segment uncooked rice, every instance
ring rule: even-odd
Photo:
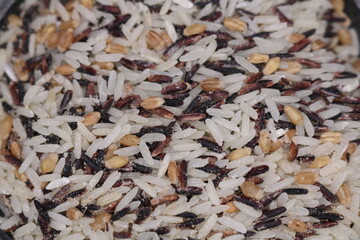
[[[26,0],[0,24],[0,238],[26,240],[55,239],[63,240],[100,239],[202,239],[215,240],[264,239],[303,240],[360,239],[360,140],[359,43],[356,32],[351,26],[342,0],[252,0],[147,0],[143,1],[111,0],[36,1]]]

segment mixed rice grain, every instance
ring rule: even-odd
[[[19,240],[57,239],[61,240],[98,239],[209,239],[213,240],[228,239],[344,239],[355,240],[360,238],[360,147],[359,43],[355,30],[350,27],[350,19],[344,12],[344,0],[297,1],[225,0],[148,0],[144,1],[110,0],[37,1],[26,0],[0,24],[0,232]]]

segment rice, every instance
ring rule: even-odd
[[[223,225],[227,227],[232,229],[241,233],[245,233],[246,232],[246,228],[243,224],[228,217],[223,216],[223,217],[218,218],[218,222]]]
[[[18,171],[20,173],[24,173],[28,168],[36,159],[37,157],[36,158],[36,153],[35,151],[31,151],[26,157],[20,167]]]
[[[64,186],[69,183],[70,183],[70,180],[67,178],[59,178],[61,179],[57,179],[52,181],[48,184],[47,183],[46,189],[50,190]]]
[[[354,29],[349,29],[339,1],[266,1],[224,0],[212,2],[182,0],[110,1],[75,1],[72,5],[58,0],[46,4],[42,2],[25,2],[20,6],[21,20],[10,16],[0,31],[0,123],[0,190],[2,194],[0,228],[19,239],[49,238],[70,240],[127,238],[138,239],[297,239],[357,239],[360,232],[360,220],[357,214],[360,205],[359,172],[359,108],[358,40]],[[295,220],[307,225],[307,232],[296,232],[291,224]],[[319,157],[328,157],[329,161],[317,167]],[[283,110],[289,105],[297,109],[290,113]],[[149,97],[156,97],[154,102],[144,104]],[[273,65],[273,58],[279,59],[281,63]],[[302,174],[309,174],[309,178],[301,178]]]
[[[136,185],[148,194],[154,198],[158,195],[157,194],[154,188],[149,185],[149,184],[144,181],[140,179],[135,179],[134,182]]]
[[[278,182],[277,183],[270,186],[266,186],[264,189],[265,192],[274,192],[284,188],[288,186],[293,182],[294,182],[294,179],[292,178],[288,178],[283,180],[282,180]]]
[[[36,226],[35,224],[31,222],[31,223],[26,224],[16,230],[14,234],[15,236],[15,237],[19,238],[27,234],[30,234],[34,229],[35,231]]]
[[[145,161],[148,165],[153,165],[154,163],[154,161],[149,150],[148,146],[146,145],[144,140],[140,140],[139,149],[142,154]]]
[[[236,62],[247,70],[252,73],[257,73],[258,71],[258,69],[252,64],[246,60],[246,59],[239,55],[236,55],[235,58],[234,58]]]
[[[220,130],[214,122],[213,120],[209,119],[207,119],[206,122],[206,124],[209,130],[213,136],[213,137],[217,143],[218,145],[222,145],[223,141],[223,136]]]

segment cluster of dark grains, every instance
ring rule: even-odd
[[[318,228],[327,228],[332,227],[338,224],[337,220],[338,221],[340,221],[344,219],[345,218],[341,215],[336,213],[332,213],[326,212],[331,207],[323,205],[319,205],[318,207],[312,208],[307,208],[309,211],[309,216],[311,216],[320,220],[320,222],[314,223],[313,222],[313,227]]]

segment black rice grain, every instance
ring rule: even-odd
[[[281,219],[272,219],[274,220],[263,221],[255,224],[253,228],[254,228],[254,230],[258,231],[262,231],[268,229],[276,227],[282,224]]]

